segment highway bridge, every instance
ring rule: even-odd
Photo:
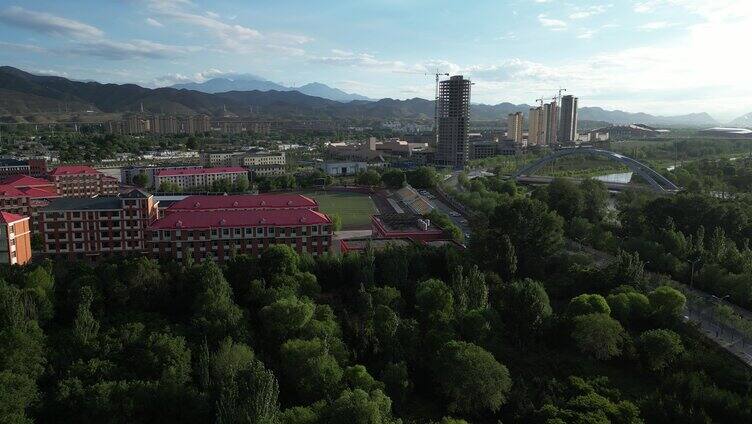
[[[592,147],[576,147],[559,149],[544,157],[524,166],[511,176],[521,183],[536,184],[548,184],[554,178],[533,175],[546,165],[558,159],[571,156],[599,156],[627,166],[630,170],[644,179],[652,191],[669,194],[680,191],[679,187],[659,173],[648,166],[634,159],[624,155],[606,150]],[[607,187],[612,190],[625,190],[641,187],[636,185],[620,183],[606,182]]]

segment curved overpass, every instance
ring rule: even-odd
[[[606,150],[589,147],[579,147],[577,148],[566,148],[555,151],[551,154],[521,168],[513,175],[516,178],[532,175],[546,165],[560,158],[575,155],[591,155],[600,156],[627,166],[633,172],[640,176],[649,183],[653,190],[661,192],[672,192],[680,190],[675,184],[648,166],[632,158],[613,152]]]

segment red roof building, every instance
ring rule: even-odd
[[[248,171],[241,167],[216,167],[214,168],[180,169],[167,169],[159,171],[155,176],[155,186],[160,190],[166,182],[173,185],[181,191],[206,188],[212,186],[212,184],[221,180],[226,180],[231,183],[235,183],[238,177],[248,175]]]
[[[38,215],[38,209],[47,205],[53,199],[60,197],[54,190],[54,188],[47,188],[47,189],[31,187],[15,187],[11,185],[0,185],[0,211],[8,212],[32,218],[32,224],[35,222]],[[39,229],[36,225],[31,225],[35,232]]]
[[[276,244],[287,244],[298,252],[320,255],[330,250],[333,229],[331,219],[323,213],[308,209],[286,209],[284,210],[222,210],[197,212],[185,211],[177,211],[169,214],[153,223],[149,229],[147,239],[147,252],[156,257],[184,260],[189,256],[196,260],[211,259],[222,262],[228,259],[232,253],[259,255],[263,249]]]
[[[203,195],[189,196],[169,206],[165,211],[166,214],[181,211],[206,211],[229,210],[302,209],[319,210],[319,206],[317,201],[309,197],[298,194],[262,194],[260,195]]]
[[[12,265],[22,265],[28,262],[31,258],[31,240],[29,218],[24,216],[4,211],[0,211],[0,263]]]
[[[55,185],[57,193],[63,196],[70,197],[84,197],[117,195],[119,190],[119,181],[112,177],[106,175],[89,166],[79,165],[64,165],[59,166],[49,173],[49,177]]]
[[[24,175],[15,175],[0,181],[0,185],[6,185],[21,189],[26,188],[31,188],[44,189],[55,192],[55,185],[50,180]]]

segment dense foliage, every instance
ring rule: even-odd
[[[140,257],[114,259],[94,265],[58,262],[3,269],[0,293],[0,422],[62,422],[354,423],[641,422],[750,422],[752,406],[748,385],[752,374],[681,319],[684,295],[669,287],[649,288],[638,256],[622,253],[610,266],[598,266],[583,256],[560,253],[568,223],[542,201],[506,192],[465,253],[452,248],[388,247],[384,251],[338,256],[300,256],[286,246],[269,247],[260,257],[235,256],[221,267],[212,262],[161,263]]]

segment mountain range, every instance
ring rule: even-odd
[[[361,100],[366,101],[373,100],[368,97],[353,93],[348,93],[342,90],[330,87],[324,84],[315,82],[298,87],[289,87],[281,85],[251,74],[238,74],[228,75],[222,77],[210,79],[201,83],[195,82],[185,83],[172,85],[171,88],[193,90],[212,94],[233,91],[296,91],[308,95],[341,102],[349,102],[355,100]]]
[[[166,87],[151,89],[132,84],[107,84],[75,81],[60,77],[35,75],[12,67],[0,67],[0,115],[10,116],[17,120],[25,120],[24,116],[35,116],[62,112],[127,113],[143,110],[147,112],[183,115],[204,113],[217,117],[226,116],[250,116],[260,119],[314,119],[387,120],[403,119],[416,120],[431,120],[434,112],[434,101],[418,98],[402,100],[388,99],[372,100],[354,99],[346,102],[286,89],[278,90],[269,82],[265,90],[234,90],[209,93],[185,88]],[[691,127],[715,126],[720,124],[706,113],[677,116],[656,116],[647,114],[605,110],[598,107],[581,107],[579,111],[579,121],[595,121],[619,124],[639,123],[658,126]],[[526,115],[531,106],[524,104],[501,103],[496,105],[471,104],[471,119],[478,121],[492,121],[502,119],[510,113],[521,112]],[[309,92],[339,90],[315,83],[308,84]],[[226,82],[211,80],[201,83],[221,90]],[[752,125],[752,113],[734,121],[741,125]],[[237,80],[230,80],[233,85]]]

